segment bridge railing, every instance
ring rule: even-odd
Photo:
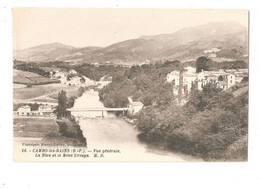
[[[73,112],[86,111],[126,111],[129,109],[127,108],[70,108],[72,109],[67,109],[67,110],[72,112],[75,111]]]

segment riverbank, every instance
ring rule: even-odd
[[[14,140],[20,140],[24,142],[28,140],[32,141],[36,143],[40,142],[43,143],[48,143],[65,144],[69,146],[80,147],[84,147],[87,145],[86,140],[83,135],[79,125],[75,121],[64,118],[60,120],[58,120],[52,117],[28,117],[24,116],[22,117],[18,117],[14,118],[13,130]]]
[[[110,149],[115,150],[119,150],[120,152],[116,154],[114,153],[105,154],[104,158],[98,160],[107,161],[202,161],[201,159],[195,158],[191,156],[181,154],[167,151],[168,150],[162,150],[157,148],[151,147],[145,143],[140,141],[138,137],[141,133],[136,126],[129,122],[122,116],[117,116],[110,112],[106,118],[92,116],[95,115],[88,112],[72,112],[72,115],[75,116],[79,123],[82,133],[87,140],[88,144],[88,150],[105,150]],[[74,104],[74,108],[101,108],[105,106],[100,102],[98,92],[96,91],[86,91],[82,96],[76,99]]]
[[[59,129],[55,132],[50,132],[41,140],[47,143],[53,143],[66,144],[67,146],[80,147],[86,147],[87,145],[87,141],[85,137],[83,136],[82,131],[80,128],[79,124],[73,119],[62,118],[61,120],[57,119],[56,121],[58,128]]]
[[[247,140],[248,136],[248,125],[247,121],[248,115],[248,107],[247,103],[248,99],[248,92],[242,93],[238,96],[234,96],[229,92],[227,93],[216,90],[211,93],[206,90],[202,92],[194,92],[188,104],[182,107],[175,106],[173,105],[166,108],[163,106],[145,108],[138,117],[137,127],[143,132],[139,137],[146,143],[150,145],[166,149],[171,151],[178,152],[202,158],[206,161],[247,161],[247,152],[248,144]],[[201,110],[197,110],[196,108],[201,107],[202,102],[207,106]],[[205,100],[200,103],[198,99]],[[206,95],[203,97],[200,95]],[[209,97],[208,95],[214,95]]]
[[[179,150],[172,150],[169,146],[168,148],[167,139],[161,138],[158,140],[151,139],[152,133],[150,136],[149,133],[142,132],[140,126],[138,126],[138,119],[132,119],[127,116],[118,116],[128,123],[135,129],[138,130],[138,134],[137,137],[139,142],[148,146],[147,149],[157,153],[160,154],[167,153],[171,153],[174,155],[183,156],[181,157],[188,161],[204,161],[205,159],[198,155],[192,155],[188,153],[185,153]]]

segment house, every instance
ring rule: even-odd
[[[17,112],[18,115],[30,115],[31,111],[31,107],[27,105],[20,107]]]
[[[204,78],[198,79],[199,81],[197,85],[198,85],[198,89],[201,90],[203,86],[209,83],[217,84],[218,87],[224,90],[228,89],[229,88],[233,85],[235,84],[236,80],[236,76],[234,74],[223,72],[217,71],[219,72],[213,71],[206,71],[202,74],[204,74]]]
[[[228,89],[228,85],[226,81],[219,81],[217,84],[218,88],[223,89],[221,90],[225,90]]]
[[[183,79],[184,93],[188,93],[190,92],[192,87],[195,83],[195,82],[197,79],[197,74],[187,73],[183,73]]]
[[[69,74],[74,75],[78,73],[73,69],[70,69],[72,70],[69,70]]]
[[[143,103],[139,102],[140,101],[134,102],[132,98],[133,97],[128,97],[129,103],[127,106],[128,110],[129,113],[133,115],[139,112],[143,107],[144,106]]]
[[[39,106],[39,111],[45,112],[49,111],[53,111],[53,110],[52,106],[47,104],[44,104]]]
[[[67,79],[67,75],[63,72],[56,72],[54,76],[54,77],[59,79],[62,84],[65,84]]]
[[[196,73],[196,68],[189,66],[184,68],[186,71],[186,72],[191,73]]]
[[[67,80],[65,84],[68,85],[76,86],[80,86],[82,84],[81,79],[81,78],[77,76],[73,76],[73,77],[69,79],[71,80]]]
[[[227,88],[229,88],[235,84],[236,78],[234,74],[227,74],[223,75],[220,76],[223,76],[225,82],[226,80],[227,83]]]
[[[248,69],[238,69],[238,72],[240,72],[248,75]]]
[[[144,106],[143,103],[139,102],[132,102],[128,104],[128,112],[133,115],[139,112],[143,107]]]
[[[53,113],[53,109],[51,105],[45,104],[41,105],[40,105],[38,109],[39,115],[43,116],[47,116],[52,114]]]
[[[30,106],[28,105],[23,106],[18,109],[17,114],[21,116],[48,116],[53,115],[53,109],[51,105],[45,104],[44,105],[40,105],[38,109],[39,110],[36,110],[32,111]]]
[[[234,73],[238,71],[235,69],[228,69],[226,70],[225,71],[225,72],[234,74]]]
[[[172,83],[173,87],[173,94],[177,96],[179,92],[180,82],[180,78],[181,80],[180,76],[181,76],[179,71],[173,71],[169,73],[168,73],[166,77],[167,82]]]
[[[224,90],[229,88],[233,85],[235,84],[236,80],[236,76],[234,74],[228,73],[221,73],[218,78],[218,81],[220,85],[223,85],[223,87],[221,86],[220,88],[224,89]]]
[[[40,116],[41,114],[41,112],[39,111],[31,111],[30,115],[33,116]]]
[[[100,77],[100,81],[112,81],[112,77],[108,75],[103,76],[101,79]]]
[[[173,71],[169,73],[168,73],[166,78],[167,82],[172,82],[173,84],[174,85],[179,86],[180,84],[180,72],[178,71]]]
[[[93,65],[96,67],[99,67],[99,63],[98,62],[94,62],[90,64]]]
[[[204,52],[205,54],[210,53],[215,53],[220,51],[222,49],[216,48],[212,48],[209,50],[204,50]]]
[[[193,87],[201,91],[202,91],[204,86],[210,83],[215,84],[218,86],[216,87],[223,89],[221,90],[226,90],[232,86],[237,82],[242,80],[247,73],[248,69],[240,69],[239,73],[236,69],[227,70],[221,69],[218,71],[203,71],[203,69],[200,73],[196,73],[196,69],[192,67],[186,67],[183,69],[187,70],[182,73],[178,71],[172,71],[171,73],[167,74],[166,81],[172,83],[173,87],[173,93],[176,97],[180,94],[188,95]],[[239,79],[236,77],[240,76],[240,78]]]
[[[218,56],[214,53],[211,53],[207,56],[210,58],[214,58]]]

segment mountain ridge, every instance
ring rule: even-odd
[[[234,22],[211,22],[211,23],[190,27],[183,28],[175,32],[169,34],[149,35],[144,35],[134,39],[131,39],[115,43],[105,47],[85,47],[77,48],[59,43],[52,43],[40,45],[23,50],[14,53],[14,58],[18,60],[35,61],[64,61],[80,63],[91,63],[95,62],[104,63],[125,64],[132,63],[148,62],[169,59],[175,59],[182,60],[195,58],[200,55],[203,55],[203,50],[219,47],[223,49],[237,49],[241,54],[246,54],[248,50],[248,32],[246,27]]]

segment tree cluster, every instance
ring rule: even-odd
[[[222,69],[243,69],[248,68],[248,64],[242,60],[231,61],[227,61],[219,62],[213,61],[213,60],[203,56],[202,56],[198,58],[197,59],[195,63],[196,65],[196,72],[198,73],[202,71],[210,71]]]
[[[112,83],[100,90],[99,93],[100,98],[104,103],[105,106],[110,107],[126,107],[129,102],[127,98],[131,96],[135,101],[140,101],[146,106],[165,105],[174,102],[174,97],[172,93],[172,85],[165,80],[167,74],[173,70],[180,70],[180,64],[177,60],[176,62],[167,62],[164,64],[147,65],[137,66],[133,66],[129,69],[122,75],[114,76]]]
[[[220,91],[215,85],[210,84],[204,87],[203,91],[193,90],[189,98],[189,102],[184,107],[177,107],[173,105],[169,105],[166,109],[161,106],[150,108],[145,108],[138,117],[138,127],[143,132],[141,135],[142,139],[155,145],[159,145],[172,150],[201,157],[207,160],[247,160],[247,147],[247,139],[243,139],[247,137],[248,125],[248,92],[247,92],[235,98],[232,93]],[[231,148],[233,153],[234,155],[231,154]]]
[[[14,68],[19,70],[31,72],[41,75],[41,76],[50,77],[50,72],[46,71],[41,68],[40,68],[35,64],[31,63],[27,63],[17,64],[14,63]]]

